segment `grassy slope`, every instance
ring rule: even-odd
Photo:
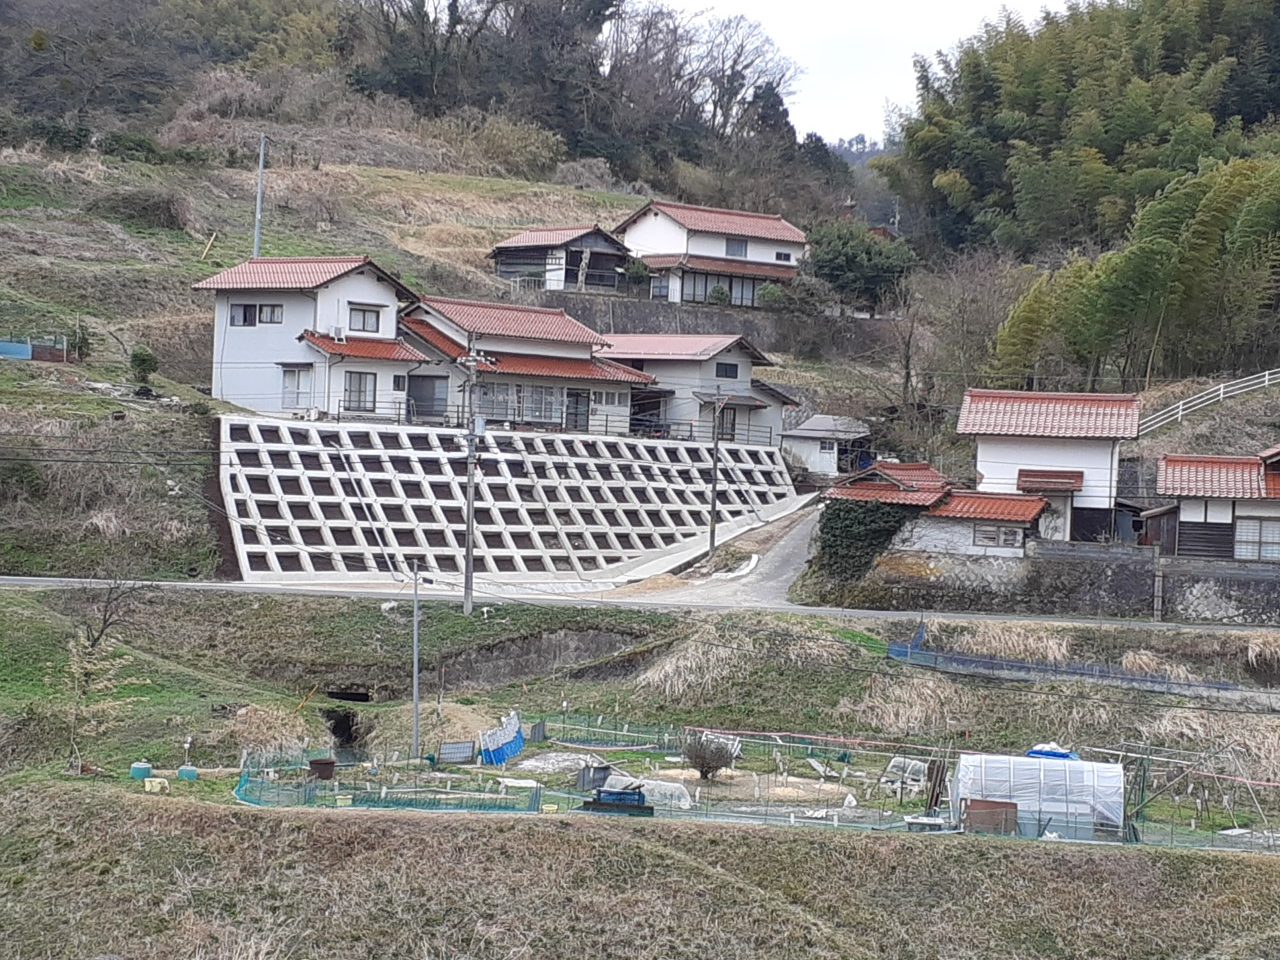
[[[1103,850],[1065,845],[750,829],[578,818],[524,820],[377,814],[261,813],[63,785],[51,789],[21,788],[0,797],[0,926],[11,932],[0,945],[2,957],[166,956],[343,958],[356,956],[469,958],[626,956],[640,958],[770,957],[891,958],[1095,957],[1134,960],[1192,956],[1261,957],[1278,948],[1275,916],[1280,907],[1280,861],[1265,857]]]

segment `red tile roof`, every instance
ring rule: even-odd
[[[1083,490],[1084,476],[1083,470],[1052,470],[1020,469],[1017,473],[1016,489],[1020,491],[1030,493],[1050,493],[1077,492]]]
[[[613,241],[620,247],[625,247],[624,243],[596,224],[562,227],[548,227],[532,228],[501,241],[495,245],[494,250],[513,248],[542,247],[557,247],[571,242],[585,235],[598,231]]]
[[[1011,494],[999,494],[954,490],[946,500],[933,506],[928,512],[929,516],[954,519],[1027,523],[1034,522],[1049,504],[1044,498]]]
[[[457,360],[468,352],[465,347],[459,344],[428,322],[415,317],[404,316],[400,320],[400,326],[419,338],[451,360]]]
[[[929,464],[924,462],[906,463],[880,462],[875,464],[864,473],[875,473],[889,480],[903,485],[917,487],[933,487],[949,485],[949,480]]]
[[[947,496],[946,488],[906,489],[894,483],[878,481],[859,481],[846,486],[834,486],[827,489],[824,496],[831,499],[841,499],[859,501],[869,501],[906,506],[930,507]]]
[[[530,307],[507,303],[497,303],[438,297],[422,297],[420,303],[449,320],[468,333],[480,336],[494,336],[562,342],[605,345],[605,338],[559,309]]]
[[[1157,465],[1157,493],[1165,496],[1235,499],[1269,499],[1280,498],[1280,478],[1266,473],[1262,459],[1257,457],[1172,455],[1164,455]]]
[[[689,334],[609,334],[609,343],[599,351],[604,356],[626,359],[651,360],[707,360],[736,345],[740,345],[752,358],[755,366],[772,366],[773,362],[746,338],[735,334],[713,335]]]
[[[404,362],[429,362],[430,358],[398,339],[360,338],[347,337],[345,342],[337,342],[331,337],[308,330],[303,332],[298,339],[306,342],[326,354],[362,359]]]
[[[798,273],[798,267],[794,265],[685,254],[657,254],[641,257],[642,262],[651,270],[678,268],[711,274],[788,281],[794,280]]]
[[[371,267],[396,286],[403,299],[412,299],[413,293],[366,257],[315,257],[269,258],[254,258],[220,272],[193,285],[194,290],[313,290],[363,267]]]
[[[956,430],[959,434],[1096,439],[1130,439],[1137,437],[1141,406],[1140,398],[1131,394],[1042,393],[1038,392],[971,389],[965,393]]]
[[[619,225],[616,232],[621,232],[632,222],[647,210],[656,208],[690,231],[722,234],[731,236],[799,243],[804,243],[806,239],[804,232],[778,215],[691,205],[667,201],[655,200],[638,210]]]
[[[603,358],[571,358],[543,357],[502,353],[489,355],[494,362],[490,364],[483,364],[478,368],[481,372],[524,376],[639,384],[649,384],[655,382],[652,376]]]

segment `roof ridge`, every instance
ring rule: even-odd
[[[430,295],[424,295],[419,298],[421,303],[427,303],[435,301],[482,307],[517,310],[527,312],[569,317],[566,311],[562,308],[539,307],[514,303],[507,301],[494,301],[476,300],[465,298]]]
[[[779,220],[784,220],[783,214],[737,210],[729,208],[716,207],[700,204],[694,204],[678,201],[662,200],[650,200],[651,205],[665,205],[697,210],[741,216],[760,217]]]
[[[989,388],[968,388],[964,396],[999,396],[1012,397],[1016,396],[1039,399],[1047,398],[1058,399],[1064,398],[1098,400],[1123,400],[1137,399],[1140,395],[1134,392],[1126,393],[1097,393],[1075,392],[1034,391]]]
[[[351,261],[372,262],[368,255],[314,255],[316,256],[250,257],[246,262],[250,263],[267,262],[340,262]]]

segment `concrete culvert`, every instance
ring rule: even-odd
[[[364,738],[366,731],[362,728],[359,717],[354,711],[334,708],[325,710],[323,715],[333,737],[336,748],[350,748],[357,747]]]

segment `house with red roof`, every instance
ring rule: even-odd
[[[1052,393],[1008,390],[970,389],[964,395],[956,431],[976,438],[977,491],[994,494],[1028,494],[1045,498],[1049,506],[1040,522],[1040,536],[1051,540],[1101,540],[1125,535],[1133,526],[1117,522],[1117,510],[1126,515],[1137,512],[1117,503],[1120,441],[1137,438],[1141,407],[1140,398],[1131,394]]]
[[[563,227],[538,227],[525,230],[498,243],[489,254],[499,278],[510,282],[515,290],[578,290],[586,292],[617,292],[630,255],[623,241],[596,224]]]
[[[212,397],[263,413],[300,415],[310,410],[327,413],[388,413],[403,406],[409,379],[429,369],[435,361],[405,341],[397,324],[401,306],[415,299],[415,294],[393,275],[365,257],[320,257],[274,258],[261,257],[248,260],[194,284],[195,289],[214,293],[214,356],[212,372]]]
[[[1175,499],[1175,505],[1147,512],[1148,541],[1159,547],[1162,554],[1192,557],[1280,562],[1280,447],[1274,447],[1255,456],[1210,456],[1171,454],[1160,457],[1157,468],[1157,494]]]
[[[640,259],[650,271],[650,297],[677,303],[703,303],[717,300],[716,288],[722,289],[729,305],[761,306],[761,291],[769,284],[786,284],[795,278],[806,247],[806,233],[777,214],[766,214],[653,200],[629,216],[614,230],[635,258]]]
[[[431,296],[421,298],[402,313],[401,328],[409,344],[437,364],[409,381],[407,399],[415,420],[462,422],[470,371],[474,369],[475,385],[472,410],[489,420],[518,427],[581,433],[630,434],[633,390],[652,387],[654,376],[606,357],[607,340],[560,309]]]
[[[1023,556],[1027,540],[1038,536],[1037,523],[1050,505],[1045,497],[1018,493],[992,493],[961,489],[927,463],[881,462],[843,479],[824,491],[824,500],[839,502],[881,503],[907,509],[912,515],[889,543],[887,550],[984,556]]]
[[[601,356],[653,377],[650,385],[632,388],[632,415],[637,427],[643,427],[657,435],[709,440],[718,435],[722,440],[777,446],[781,442],[784,410],[797,404],[787,393],[757,377],[757,370],[773,366],[773,361],[743,336],[735,334],[710,335],[692,334],[610,334]]]

